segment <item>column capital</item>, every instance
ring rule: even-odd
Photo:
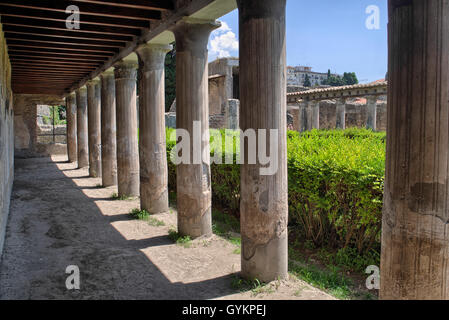
[[[341,96],[343,97],[339,97],[335,99],[338,105],[339,104],[346,104],[347,99],[349,98],[345,97]]]
[[[176,48],[177,52],[190,51],[197,55],[203,56],[206,51],[207,53],[207,44],[211,32],[221,26],[221,22],[214,20],[198,19],[189,17],[185,17],[177,22],[175,26],[171,29],[175,36],[176,40]]]
[[[97,78],[92,79],[86,82],[86,85],[87,87],[99,85],[100,84],[100,80],[97,76]]]
[[[114,75],[116,80],[121,80],[126,79],[128,80],[137,78],[137,73],[138,65],[137,61],[126,60],[122,60],[118,62],[117,62],[114,67]]]
[[[76,92],[74,92],[76,91],[72,92],[65,97],[67,103],[69,101],[74,101],[75,98],[76,100]]]
[[[370,96],[366,96],[367,102],[367,103],[372,104],[373,104],[377,103],[378,97],[377,95],[368,95]]]
[[[166,54],[172,50],[174,46],[170,45],[158,44],[147,43],[139,46],[136,51],[138,56],[142,63],[142,71],[150,71],[159,70],[164,68]]]
[[[83,86],[79,88],[76,90],[76,93],[84,94],[87,93],[87,86]]]
[[[108,69],[102,73],[100,75],[100,79],[103,80],[104,78],[113,77],[114,77],[114,68],[110,68]]]
[[[266,0],[262,1],[258,0],[237,0],[237,3],[240,14],[244,21],[248,17],[253,19],[257,18],[278,17],[284,17],[285,12],[286,8],[286,0]]]

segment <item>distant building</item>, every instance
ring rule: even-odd
[[[300,87],[304,86],[304,82],[308,74],[311,86],[319,86],[323,85],[323,81],[327,79],[329,73],[321,73],[312,71],[312,67],[302,66],[298,66],[294,67],[288,66],[287,69],[287,83],[288,87]],[[339,76],[341,75],[333,74],[335,76]]]

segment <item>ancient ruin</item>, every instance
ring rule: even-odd
[[[217,127],[279,130],[278,138],[263,147],[276,147],[278,168],[274,175],[261,175],[262,162],[241,165],[240,213],[242,244],[240,256],[242,277],[266,282],[288,278],[288,233],[287,110],[292,115],[294,128],[299,131],[357,125],[376,130],[387,130],[387,162],[383,220],[380,298],[385,299],[449,299],[448,227],[449,109],[449,3],[444,0],[389,0],[389,82],[287,93],[286,28],[286,0],[206,0],[130,1],[74,1],[83,13],[81,29],[67,30],[65,10],[70,1],[0,1],[0,254],[3,247],[14,178],[14,160],[18,163],[19,186],[26,187],[26,175],[39,170],[47,173],[55,163],[49,164],[32,157],[53,154],[51,149],[40,150],[37,141],[37,105],[67,105],[67,157],[73,168],[67,164],[39,185],[33,184],[34,189],[58,191],[53,182],[66,181],[71,169],[101,180],[100,186],[88,185],[82,192],[92,192],[93,201],[81,209],[96,212],[106,199],[95,188],[117,186],[119,198],[140,197],[140,206],[152,214],[168,211],[166,142],[165,138],[166,122],[164,94],[164,58],[174,41],[177,47],[176,62],[176,127],[193,134],[195,121],[201,124],[201,133],[207,132],[212,121]],[[143,281],[154,281],[154,287],[163,286],[174,297],[188,298],[195,288],[204,289],[201,298],[215,298],[217,279],[231,274],[230,270],[212,274],[211,279],[198,284],[193,276],[183,284],[184,270],[171,279],[157,268],[172,257],[158,255],[159,261],[149,263],[153,247],[166,245],[162,234],[148,242],[144,237],[126,237],[116,232],[125,218],[82,215],[80,225],[112,223],[106,228],[68,230],[80,238],[97,239],[113,247],[97,247],[90,242],[88,256],[79,259],[114,263],[125,256],[126,263],[141,268]],[[177,166],[177,217],[174,221],[181,236],[207,239],[212,233],[212,207],[211,168],[207,158],[199,164],[181,164]],[[211,32],[221,24],[216,20],[238,7],[239,13],[240,65],[219,61],[208,70],[207,40]],[[66,212],[85,196],[71,181],[62,183],[67,208],[55,208],[47,223],[57,221],[58,228],[44,231],[58,239],[60,230],[72,225],[75,220],[65,222]],[[355,111],[345,102],[355,98],[367,99],[361,116],[349,116]],[[216,252],[208,251],[208,264],[196,268],[208,269],[210,265],[227,263]],[[140,256],[126,254],[124,247],[149,254],[144,265]],[[210,145],[206,138],[196,152],[209,155]],[[49,243],[48,248],[62,251],[68,243],[59,242]],[[32,158],[33,163],[21,171],[20,165]],[[25,231],[39,215],[21,226]],[[111,277],[123,279],[129,275],[111,273]],[[388,94],[388,108],[380,102]],[[30,202],[37,194],[27,190]],[[247,154],[251,146],[246,143],[242,153]],[[326,107],[325,99],[336,101]],[[46,201],[54,206],[56,197]],[[18,237],[13,228],[9,235]],[[137,103],[137,87],[141,95]],[[147,297],[139,291],[137,297]]]

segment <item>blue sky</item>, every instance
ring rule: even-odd
[[[356,72],[360,82],[369,82],[384,78],[387,71],[387,0],[287,0],[287,63],[292,66],[301,65],[311,66],[316,72],[326,72],[329,68],[333,72],[341,74],[345,72]],[[209,46],[210,61],[220,56],[238,56],[238,14],[236,10],[218,20],[224,22],[223,27],[212,34]],[[366,12],[367,8],[373,5],[378,7],[380,20],[379,29],[367,29],[366,22],[372,15]]]

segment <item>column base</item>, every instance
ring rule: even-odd
[[[251,280],[258,280],[266,283],[280,279],[286,279],[288,276],[288,236],[286,231],[280,238],[274,238],[266,244],[257,246],[254,255],[250,258],[246,260],[243,253],[245,249],[242,246],[241,270],[241,276],[246,279]],[[242,240],[242,245],[251,241],[244,241]]]

